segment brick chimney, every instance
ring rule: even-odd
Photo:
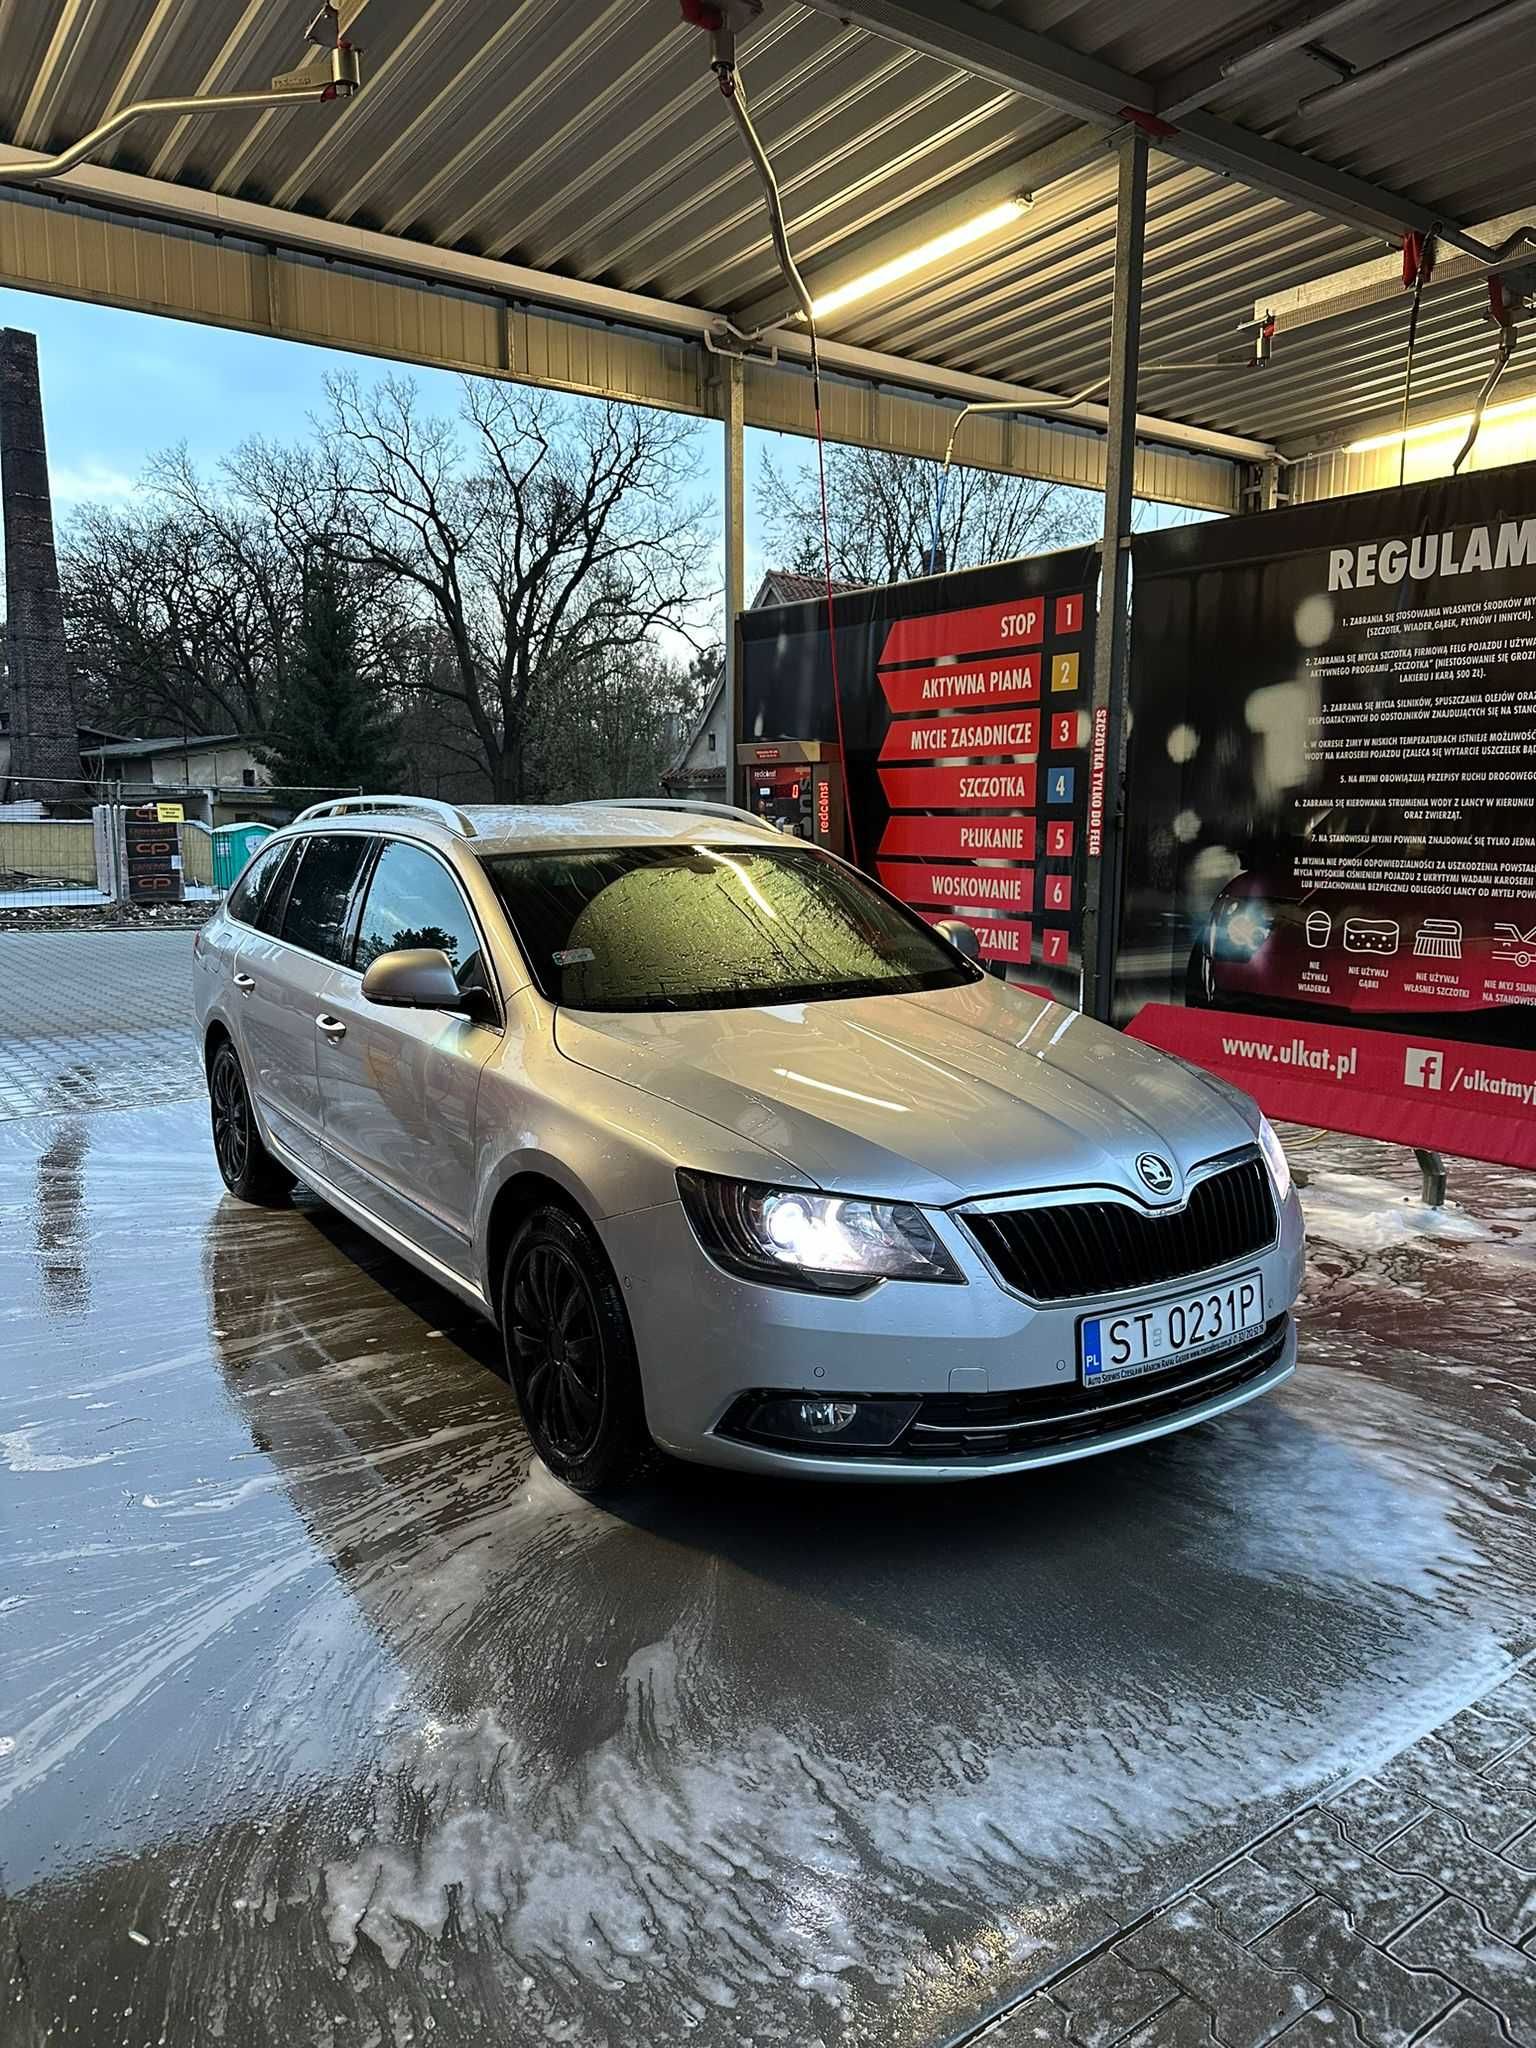
[[[12,777],[79,780],[81,771],[64,633],[62,602],[56,556],[35,335],[20,330],[0,329],[0,515],[4,523],[7,683]],[[50,791],[24,782],[7,792],[12,798],[69,796],[73,790]]]

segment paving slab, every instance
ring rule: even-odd
[[[192,932],[135,929],[118,932],[0,931],[0,1120],[31,1115],[146,1105],[195,1097],[205,1088],[192,1009]]]

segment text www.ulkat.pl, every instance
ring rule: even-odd
[[[1352,1049],[1335,1052],[1327,1048],[1309,1047],[1303,1039],[1297,1037],[1283,1045],[1232,1038],[1222,1038],[1223,1053],[1231,1058],[1324,1072],[1335,1078],[1347,1078],[1356,1072],[1357,1051]]]

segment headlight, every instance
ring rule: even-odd
[[[920,1210],[913,1205],[733,1181],[707,1174],[679,1170],[677,1178],[684,1209],[702,1246],[724,1269],[758,1282],[812,1291],[855,1294],[884,1279],[964,1283],[964,1279]]]
[[[1261,1115],[1258,1135],[1259,1143],[1273,1180],[1278,1199],[1282,1203],[1286,1200],[1292,1184],[1290,1168],[1281,1141],[1267,1118]]]
[[[1271,933],[1274,921],[1270,907],[1260,899],[1248,896],[1225,899],[1217,906],[1213,920],[1213,950],[1227,958],[1250,959],[1264,945]]]

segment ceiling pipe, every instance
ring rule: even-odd
[[[335,5],[326,5],[310,25],[307,39],[322,52],[318,59],[274,79],[268,88],[236,93],[149,99],[129,104],[55,155],[22,163],[0,164],[0,185],[30,189],[61,176],[94,155],[114,135],[143,119],[269,108],[297,102],[325,103],[348,100],[361,84],[359,54],[340,32],[340,16]]]
[[[1470,46],[1495,32],[1503,31],[1536,14],[1536,0],[1504,0],[1472,19],[1440,32],[1299,100],[1297,113],[1309,113],[1321,107],[1333,108],[1352,96],[1412,74],[1427,65]]]

